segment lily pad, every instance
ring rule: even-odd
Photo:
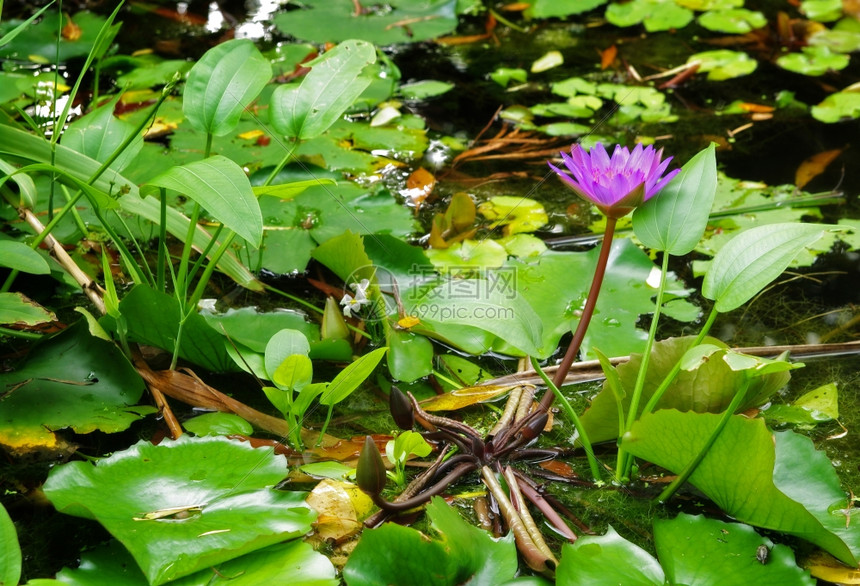
[[[805,75],[820,76],[830,71],[838,71],[848,66],[851,58],[847,55],[834,53],[827,46],[804,46],[801,53],[792,53],[779,57],[775,62],[784,69]]]
[[[344,577],[348,586],[374,586],[380,584],[397,584],[401,586],[423,586],[457,584],[503,584],[514,578],[517,571],[516,553],[512,534],[497,540],[463,520],[457,512],[439,497],[434,497],[426,509],[433,528],[440,536],[432,540],[416,530],[391,523],[377,529],[365,531],[359,544],[351,555],[344,569]]]
[[[334,577],[335,571],[329,560],[323,555],[314,551],[310,545],[298,540],[293,540],[286,543],[270,546],[227,561],[172,582],[172,586],[209,586],[223,584],[234,586],[254,586],[265,583],[286,583],[297,586],[337,586],[338,582]],[[149,586],[149,583],[127,550],[117,541],[113,540],[107,544],[84,552],[77,568],[63,568],[57,575],[57,583],[75,586]]]
[[[834,123],[843,120],[860,118],[860,91],[853,87],[830,95],[817,105],[811,108],[811,113],[814,118],[825,123]]]
[[[446,34],[454,30],[457,25],[457,0],[401,0],[384,5],[365,5],[360,14],[356,14],[356,5],[350,0],[305,0],[300,10],[291,10],[275,15],[273,21],[281,32],[303,40],[318,42],[338,42],[348,39],[362,39],[378,45],[418,42]]]
[[[745,53],[724,49],[697,53],[689,57],[687,64],[699,63],[699,71],[707,73],[707,79],[711,81],[720,81],[743,76],[752,73],[757,67],[757,62]]]
[[[486,218],[493,221],[492,227],[504,226],[504,236],[525,232],[532,232],[537,230],[548,222],[548,217],[542,205],[534,200],[518,196],[496,196],[478,206],[478,211]]]
[[[624,3],[613,3],[608,6],[605,15],[606,19],[611,23],[620,27],[627,27],[642,23],[648,32],[662,31],[683,28],[693,20],[693,12],[677,4],[672,0],[634,0]]]
[[[42,446],[51,447],[57,446],[53,431],[69,427],[82,434],[100,430],[110,433],[121,431],[146,414],[156,412],[151,406],[135,406],[141,397],[144,389],[143,381],[128,361],[114,344],[90,335],[84,319],[34,348],[26,360],[13,372],[0,374],[0,388],[4,394],[0,405],[0,444],[14,450],[27,450]],[[60,362],[64,366],[60,372],[57,367]]]
[[[44,487],[45,494],[59,511],[78,516],[96,519],[128,549],[152,585],[158,585],[307,532],[316,515],[304,504],[304,493],[274,491],[272,487],[286,475],[286,459],[267,448],[254,448],[247,444],[217,436],[198,438],[183,437],[156,446],[143,441],[96,463],[74,462],[53,468]]]
[[[743,8],[733,8],[735,9],[714,10],[710,10],[701,15],[698,19],[698,23],[703,27],[709,30],[726,33],[735,34],[743,34],[748,33],[755,29],[761,28],[767,25],[767,19],[761,12],[748,10]]]
[[[819,423],[839,419],[836,383],[829,383],[804,394],[789,405],[777,404],[770,406],[763,414],[767,420],[777,423],[788,423],[808,425],[814,425]]]

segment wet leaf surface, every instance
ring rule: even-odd
[[[74,515],[97,519],[129,550],[151,584],[159,584],[305,533],[316,516],[305,506],[303,493],[274,491],[271,487],[281,480],[286,473],[285,459],[265,448],[255,449],[244,443],[217,437],[193,438],[184,436],[178,440],[162,442],[158,447],[143,441],[96,463],[76,462],[54,469],[44,487],[45,493],[57,509]],[[155,516],[164,510],[176,510],[175,514]]]

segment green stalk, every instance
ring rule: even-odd
[[[665,392],[679,373],[681,366],[680,358],[655,391],[643,409],[642,415],[649,414],[653,411]],[[694,347],[701,344],[714,322],[719,312],[713,308],[706,322],[691,346]]]
[[[600,467],[594,454],[593,449],[585,429],[570,403],[554,383],[544,372],[541,368],[536,358],[530,356],[530,360],[533,368],[543,380],[554,397],[557,398],[563,409],[574,425],[579,435],[580,440],[586,453],[592,475],[595,482],[600,482]]]
[[[728,407],[727,407],[717,425],[700,451],[676,478],[673,482],[666,487],[657,498],[656,501],[660,503],[664,503],[685,483],[707,454],[734,413],[744,399],[753,379],[747,375],[741,389],[736,393]]]
[[[557,370],[553,380],[555,387],[562,385],[578,353],[595,309],[597,300],[605,273],[611,249],[614,232],[618,219],[607,217],[605,230],[589,293],[578,324],[564,357]],[[554,393],[546,392],[542,398],[540,404],[540,409],[548,411],[555,397]]]
[[[651,352],[655,338],[664,297],[666,277],[668,270],[669,253],[664,252],[661,265],[661,275],[656,300],[655,309],[637,377],[628,410],[626,424],[624,429],[625,433],[630,430],[638,415],[639,405],[650,360]],[[619,447],[616,464],[616,481],[620,482],[629,476],[629,471],[632,461],[623,449]]]
[[[162,187],[160,190],[160,220],[158,242],[157,268],[156,283],[157,290],[163,293],[166,292],[166,276],[167,254],[167,242],[166,238],[167,214],[166,189]]]
[[[0,326],[0,335],[11,337],[14,337],[31,340],[38,340],[44,337],[42,336],[44,335],[33,332],[24,331],[16,330]]]

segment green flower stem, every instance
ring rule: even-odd
[[[18,330],[13,329],[4,327],[0,327],[0,335],[25,339],[34,340],[38,340],[43,338],[44,335],[33,332]]]
[[[542,379],[548,388],[548,395],[550,390],[553,396],[557,398],[563,409],[574,425],[579,435],[579,439],[583,446],[588,460],[591,472],[595,482],[600,482],[600,467],[594,454],[593,449],[585,429],[582,424],[571,404],[554,383],[542,370],[536,358],[530,357],[532,366]]]
[[[679,359],[655,391],[643,409],[642,414],[643,415],[653,412],[653,411],[665,392],[678,374],[681,368],[681,360]],[[714,307],[694,342],[691,347],[701,344],[714,322],[719,312]]]
[[[562,385],[578,353],[594,311],[607,266],[617,219],[607,217],[605,230],[591,286],[578,324],[566,353],[556,372],[553,381],[556,387]],[[555,394],[547,392],[541,399],[540,408],[548,412],[553,401]]]
[[[661,311],[665,289],[666,276],[668,271],[668,262],[670,255],[664,251],[662,260],[660,279],[653,316],[641,362],[627,414],[627,419],[624,431],[629,431],[638,416],[639,405],[650,360],[651,352],[656,335],[656,331]],[[616,464],[616,481],[620,482],[629,477],[629,470],[633,461],[623,449],[619,447]]]
[[[743,385],[735,395],[729,405],[723,413],[716,427],[713,431],[700,451],[678,476],[675,480],[666,487],[656,499],[657,502],[663,503],[670,499],[674,494],[688,479],[704,458],[730,419],[745,397],[748,390],[751,384],[752,377],[746,376]]]

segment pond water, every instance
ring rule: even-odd
[[[408,101],[402,110],[424,117],[432,141],[454,137],[464,143],[499,132],[502,127],[496,114],[556,100],[550,90],[552,84],[577,76],[608,83],[620,83],[633,69],[644,77],[680,65],[692,53],[712,47],[697,26],[660,34],[645,33],[638,27],[622,29],[606,24],[598,13],[566,21],[522,22],[515,13],[511,17],[528,31],[498,25],[489,39],[453,45],[424,42],[387,47],[385,51],[408,81],[435,80],[452,83],[454,88],[438,97]],[[677,121],[612,120],[614,109],[577,121],[588,126],[594,135],[631,142],[640,137],[657,138],[655,143],[682,163],[713,140],[718,143],[717,159],[720,169],[730,178],[770,186],[793,184],[798,166],[815,154],[834,149],[845,149],[802,190],[842,197],[838,203],[821,206],[818,220],[860,219],[859,122],[852,120],[827,125],[814,119],[803,108],[778,108],[771,116],[753,120],[749,113],[720,113],[732,102],[775,104],[780,93],[791,92],[798,103],[817,104],[833,91],[860,80],[860,66],[855,62],[839,72],[816,78],[789,73],[764,60],[756,75],[715,83],[697,75],[664,92]],[[860,303],[860,254],[841,243],[806,266],[794,269],[747,306],[719,318],[712,333],[732,346],[751,346],[849,341],[856,338],[856,304]],[[573,201],[573,197],[548,170],[543,156],[468,162],[450,168],[453,154],[440,147],[441,156],[428,156],[382,174],[394,193],[404,189],[409,172],[422,165],[438,175],[434,194],[416,214],[423,227],[414,240],[427,233],[434,214],[444,211],[454,193],[465,190],[479,201],[498,195],[528,196],[544,204],[550,221],[538,234],[560,250],[589,248],[595,240],[569,241],[564,238],[598,233],[597,217]],[[123,15],[119,51],[125,54],[149,48],[164,58],[197,58],[210,46],[229,36],[252,38],[264,49],[291,41],[269,23],[279,3],[234,2],[131,5]],[[808,432],[818,446],[827,452],[847,489],[860,484],[860,448],[853,435],[860,422],[860,357],[848,355],[804,359],[808,367],[793,372],[791,382],[777,400],[787,402],[823,384],[835,382],[839,391],[840,421],[817,425]],[[583,520],[602,532],[608,523],[633,540],[647,545],[648,537],[641,534],[641,521],[649,515],[649,505],[620,491],[608,494],[559,486],[555,490],[578,509],[588,511]],[[489,78],[499,67],[528,69],[538,58],[555,49],[565,55],[563,64],[525,82],[504,87]],[[68,563],[68,559],[46,561],[53,554],[38,549],[42,514],[53,529],[54,517],[37,511],[27,520],[28,532],[21,538],[36,564]],[[351,404],[357,412],[367,407],[372,416],[351,425],[345,416],[334,434],[363,433],[372,428],[380,405]],[[708,257],[698,254],[672,262],[672,270],[691,287],[698,289],[702,279],[694,273],[693,262]],[[670,320],[661,325],[660,337],[696,332],[696,324]],[[464,17],[458,35],[483,34],[486,15]],[[532,134],[548,150],[562,148],[575,138]],[[571,390],[571,396],[581,411],[599,387]],[[599,69],[601,51],[617,45],[620,57],[604,70]],[[511,362],[485,358],[481,364],[505,373],[515,367]],[[779,46],[762,38],[750,53],[779,52]],[[79,541],[92,543],[107,536],[93,525]],[[562,423],[549,441],[562,441],[573,429]],[[243,293],[242,303],[281,303]],[[761,9],[774,20],[780,2]],[[109,442],[122,443],[135,430]],[[26,468],[16,468],[15,475],[26,475]],[[693,293],[693,302],[707,305]],[[222,281],[226,293],[233,288]],[[280,286],[291,279],[275,280]]]

